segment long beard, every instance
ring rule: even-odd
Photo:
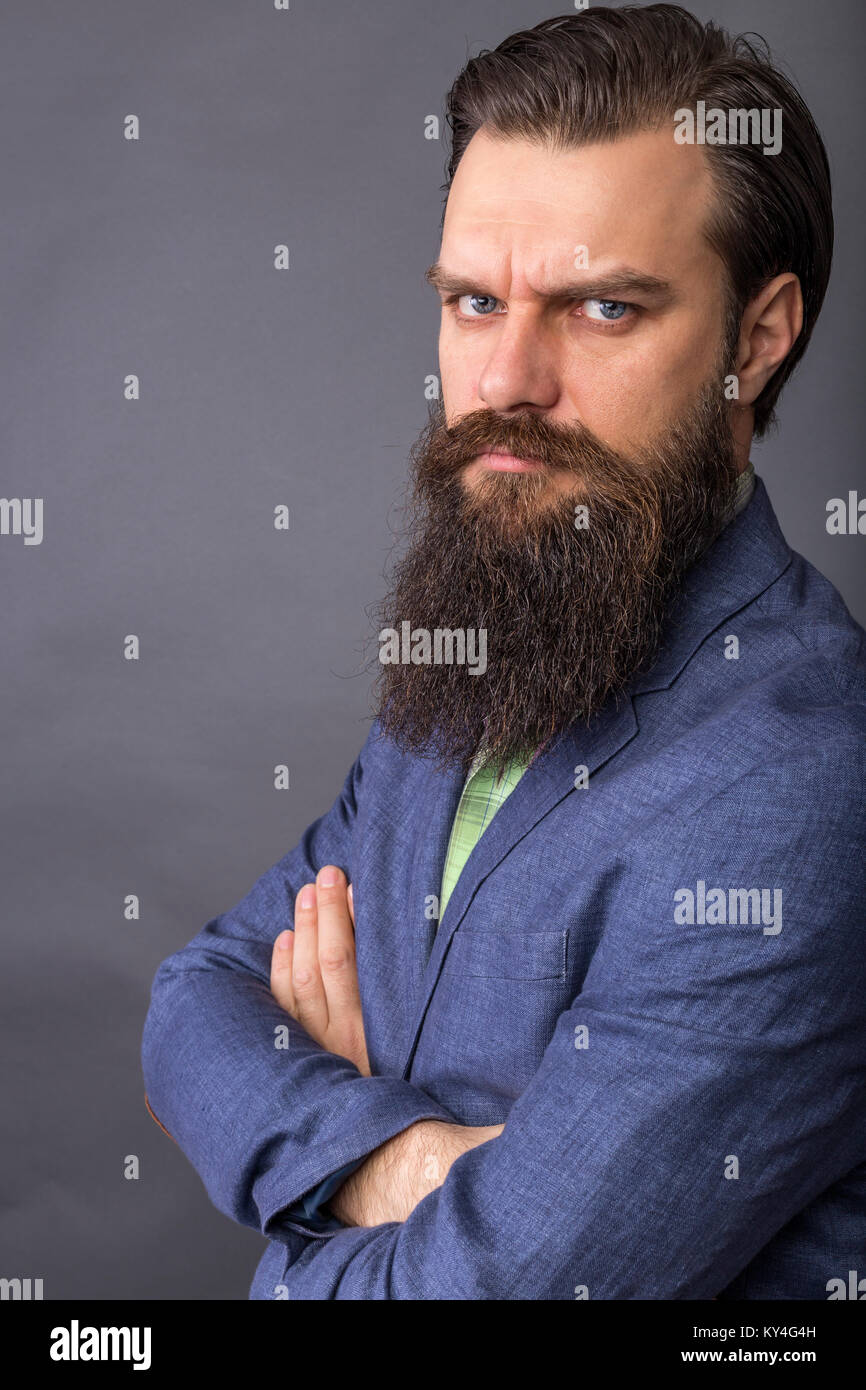
[[[470,663],[384,663],[374,687],[376,710],[384,731],[405,751],[433,759],[439,767],[466,766],[482,743],[498,769],[516,756],[526,757],[577,719],[587,723],[640,672],[652,666],[662,639],[666,613],[685,573],[727,522],[738,470],[721,386],[714,379],[687,415],[634,458],[612,451],[584,427],[556,428],[532,414],[508,420],[487,409],[471,413],[449,429],[437,404],[412,451],[414,477],[408,550],[398,563],[380,613],[378,629],[447,629],[486,635],[486,670],[475,674]],[[460,478],[464,466],[490,444],[574,474],[574,491],[554,495],[547,473],[485,473],[469,488]]]

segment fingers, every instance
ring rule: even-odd
[[[327,999],[328,1014],[332,1028],[339,1029],[343,1024],[360,1025],[361,1013],[360,995],[356,967],[353,919],[350,914],[345,875],[339,868],[328,864],[319,871],[316,885],[318,913],[318,959]]]
[[[271,963],[271,990],[276,1000],[323,1047],[352,1061],[364,1075],[370,1075],[355,955],[353,894],[342,869],[328,864],[320,870],[315,884],[305,884],[295,897],[294,930],[281,932],[274,944]]]
[[[294,1015],[306,1030],[314,1037],[324,1036],[328,1028],[329,1010],[318,959],[317,890],[314,884],[306,884],[296,896],[294,916],[295,930],[293,950],[292,984],[295,1006]]]
[[[294,935],[293,931],[287,929],[278,935],[272,953],[270,980],[271,991],[277,1003],[290,1014],[295,1015],[295,1005],[292,987],[292,972]]]

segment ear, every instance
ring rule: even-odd
[[[739,386],[739,406],[749,406],[753,404],[775,372],[789,354],[801,332],[803,323],[803,301],[799,278],[791,272],[774,277],[746,306],[742,319],[737,357],[737,374]]]

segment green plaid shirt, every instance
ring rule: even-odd
[[[471,852],[484,830],[519,780],[529,762],[512,761],[498,780],[492,767],[485,767],[481,756],[477,755],[464,787],[452,826],[440,891],[439,914],[440,922],[449,897]]]
[[[497,778],[491,765],[485,765],[484,749],[480,749],[476,755],[466,780],[452,825],[439,896],[439,921],[443,916],[447,903],[472,850],[487,826],[519,781],[530,762],[532,755],[511,762],[501,777]],[[746,506],[753,492],[755,477],[753,466],[750,461],[738,478],[729,520]]]

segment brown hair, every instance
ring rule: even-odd
[[[483,124],[494,137],[530,139],[564,149],[583,142],[612,140],[639,130],[659,128],[678,111],[704,100],[707,109],[782,109],[783,141],[779,153],[765,156],[755,143],[706,146],[718,196],[705,236],[726,265],[730,305],[739,320],[748,301],[776,275],[790,271],[800,277],[804,306],[803,328],[793,348],[755,402],[755,434],[760,437],[774,419],[774,406],[783,386],[805,351],[826,291],[832,257],[833,229],[830,172],[825,148],[812,116],[795,87],[774,65],[764,40],[731,35],[713,23],[704,24],[679,5],[653,4],[645,7],[595,8],[548,19],[533,28],[509,35],[495,50],[484,50],[466,63],[447,96],[446,119],[453,133],[445,193],[470,140]]]

